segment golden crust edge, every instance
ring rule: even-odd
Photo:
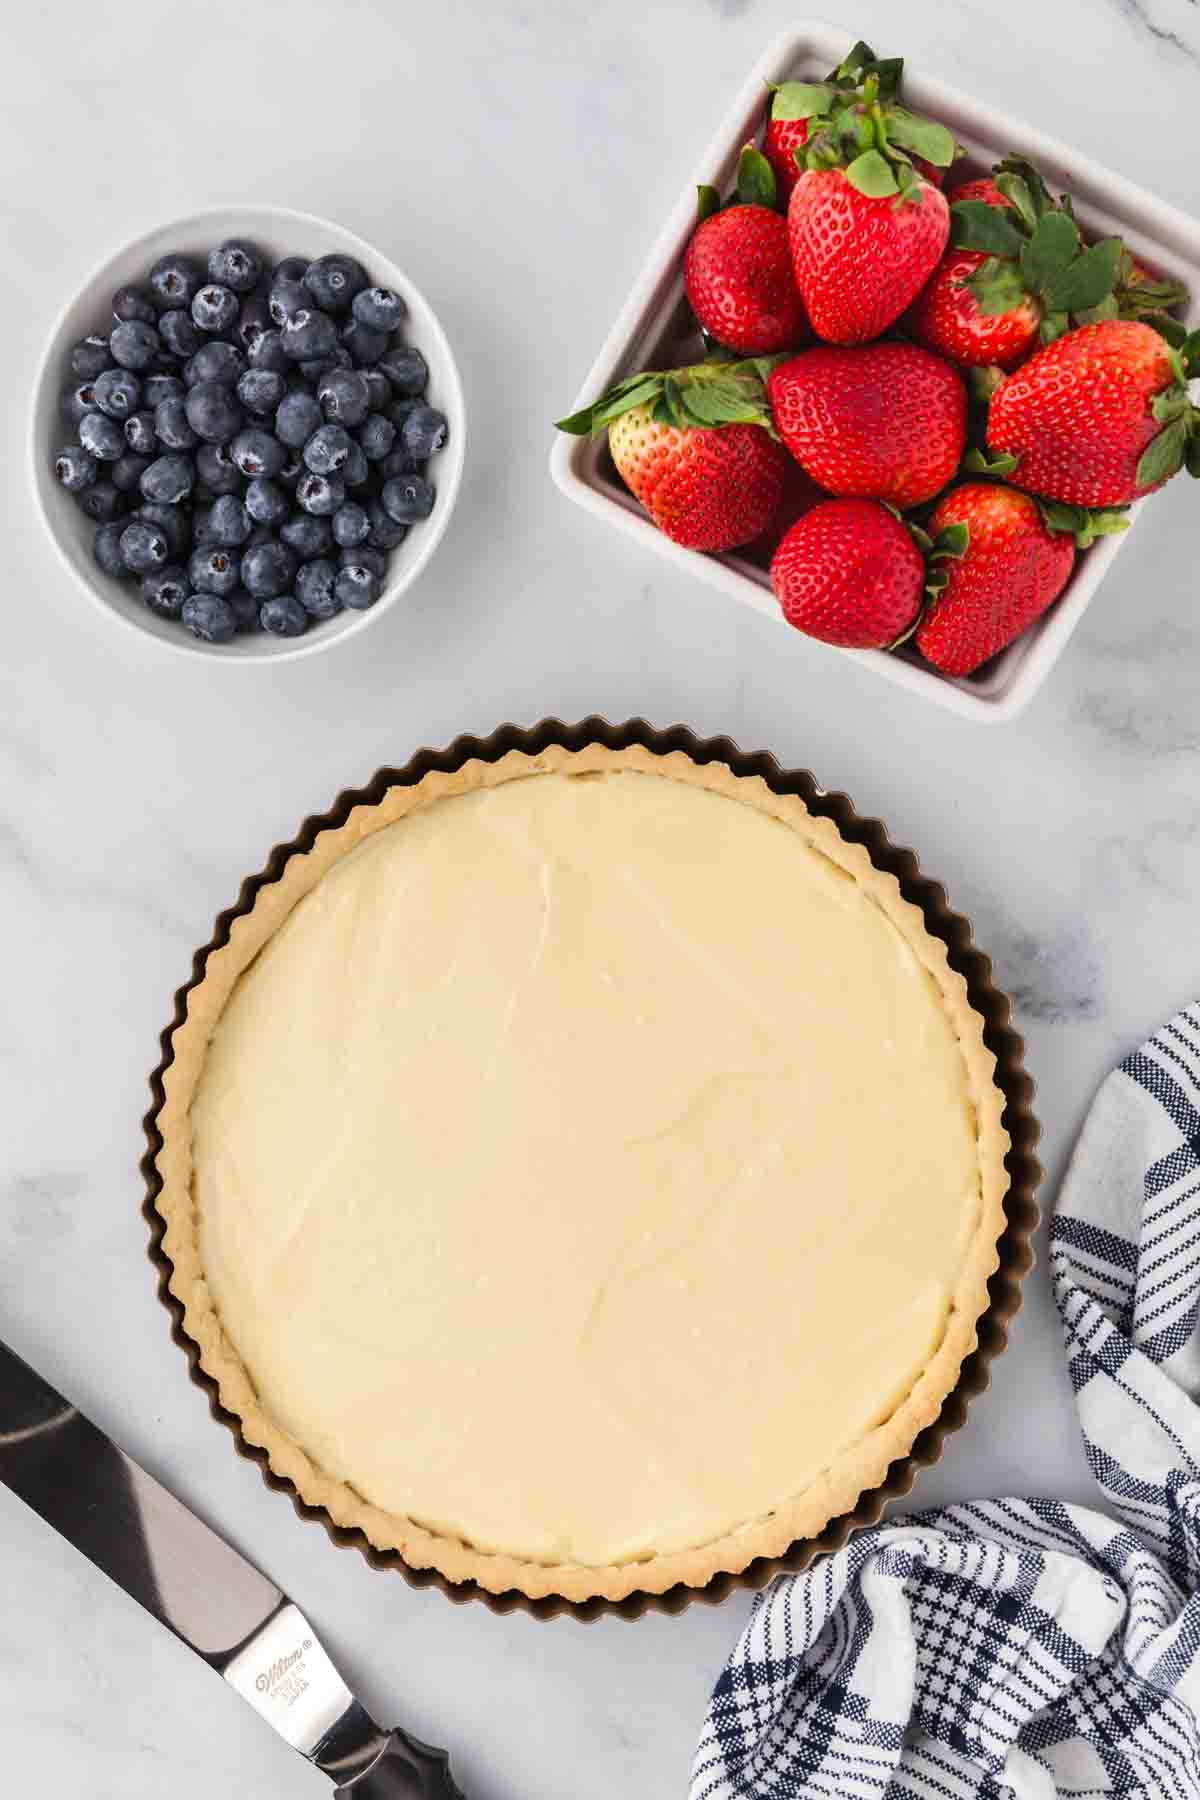
[[[454,1583],[472,1581],[496,1595],[516,1588],[530,1598],[621,1600],[635,1593],[659,1594],[678,1584],[701,1588],[718,1573],[740,1574],[755,1558],[781,1556],[793,1542],[814,1537],[885,1478],[890,1463],[909,1454],[919,1433],[936,1421],[976,1343],[1005,1224],[1008,1135],[1003,1125],[1004,1096],[995,1083],[995,1062],[962,976],[950,968],[946,945],[928,933],[920,909],[904,898],[896,878],[875,866],[864,847],[847,842],[832,821],[814,816],[800,797],[776,794],[760,776],[738,776],[723,763],[697,764],[682,750],[661,754],[636,745],[616,752],[596,743],[575,752],[555,746],[535,755],[514,750],[493,763],[471,759],[451,774],[433,772],[411,787],[392,787],[380,803],[356,807],[342,827],[321,831],[312,849],[290,856],[278,880],[261,888],[250,910],[233,921],[228,944],[211,954],[174,1035],[157,1122],[162,1141],[156,1160],[161,1186],[154,1204],[164,1223],[163,1249],[173,1267],[168,1287],[183,1308],[183,1330],[198,1348],[200,1367],[217,1385],[221,1405],[237,1418],[246,1441],[265,1450],[273,1473],[291,1481],[303,1502],[324,1512],[340,1527],[361,1530],[376,1549],[397,1552],[413,1569],[433,1569]],[[191,1187],[189,1106],[213,1029],[236,980],[302,897],[358,843],[413,811],[453,795],[527,776],[619,768],[688,781],[775,816],[853,877],[891,919],[940,988],[962,1050],[979,1143],[981,1214],[954,1291],[942,1342],[912,1389],[892,1414],[805,1489],[765,1517],[744,1521],[709,1544],[630,1563],[546,1565],[504,1553],[485,1552],[370,1505],[350,1485],[322,1473],[268,1415],[213,1306],[200,1260]]]

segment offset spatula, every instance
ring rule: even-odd
[[[16,1355],[0,1343],[0,1480],[216,1671],[293,1747],[330,1777],[344,1800],[464,1800],[449,1773],[447,1753],[426,1746],[400,1729],[381,1730],[348,1689],[302,1613],[284,1594],[128,1457]]]

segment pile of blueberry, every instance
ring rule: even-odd
[[[446,441],[447,420],[424,400],[428,371],[421,351],[401,341],[405,303],[392,289],[370,285],[363,267],[351,256],[289,257],[269,269],[255,245],[232,239],[210,253],[206,269],[187,255],[166,255],[152,267],[146,285],[127,285],[114,294],[112,331],[83,339],[69,355],[73,383],[62,402],[78,438],[55,455],[55,475],[97,527],[93,554],[105,574],[137,582],[147,607],[215,644],[256,629],[291,638],[346,608],[368,609],[379,596],[389,553],[432,510],[436,496],[424,466]]]

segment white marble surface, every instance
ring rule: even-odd
[[[749,1602],[627,1625],[499,1619],[377,1574],[296,1519],[212,1422],[169,1338],[145,1257],[137,1165],[146,1076],[172,992],[242,875],[308,811],[422,743],[548,713],[679,718],[811,766],[915,845],[975,924],[1016,1004],[1041,1092],[1049,1194],[1098,1077],[1162,1016],[1200,991],[1200,622],[1195,609],[1196,495],[1181,481],[1157,503],[1030,713],[1007,728],[963,724],[807,647],[601,530],[550,488],[547,421],[567,404],[678,186],[706,175],[692,161],[746,66],[794,15],[786,0],[417,4],[134,0],[20,7],[5,23],[3,330],[6,596],[0,646],[0,1330],[305,1604],[371,1705],[452,1749],[471,1800],[680,1795],[706,1693]],[[409,603],[356,643],[294,666],[253,670],[171,659],[101,621],[69,584],[32,513],[23,470],[26,388],[53,311],[110,248],[150,224],[212,203],[259,198],[336,217],[406,263],[443,314],[467,382],[474,440],[456,526]],[[0,1728],[8,1789],[99,1800],[320,1794],[325,1787],[229,1693],[0,1489]],[[1047,126],[1185,207],[1198,204],[1187,160],[1200,84],[1200,6],[1187,0],[962,0],[954,7],[861,0],[844,21],[988,101]],[[1039,1272],[996,1380],[919,1499],[1037,1489],[1088,1498],[1045,1278]]]

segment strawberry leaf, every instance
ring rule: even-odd
[[[1013,259],[1020,255],[1024,241],[1017,227],[1004,216],[1001,210],[979,200],[965,200],[954,203],[951,208],[951,242],[955,247]]]
[[[1180,358],[1184,366],[1185,378],[1189,379],[1200,372],[1200,330],[1189,332],[1178,346]]]
[[[1120,313],[1120,306],[1115,294],[1110,294],[1094,306],[1086,308],[1078,308],[1072,309],[1077,324],[1097,323],[1117,318]]]
[[[1187,418],[1177,418],[1168,423],[1151,441],[1137,464],[1136,479],[1139,487],[1155,486],[1171,478],[1182,466],[1189,439],[1189,426]]]
[[[969,525],[965,522],[957,522],[943,528],[934,541],[933,554],[936,559],[957,559],[965,555],[969,544]]]
[[[834,88],[828,84],[813,84],[791,81],[781,84],[775,91],[771,109],[771,118],[782,121],[809,119],[826,113],[834,100]]]
[[[1034,165],[1025,159],[1014,155],[1005,158],[994,167],[993,177],[999,187],[1001,176],[1012,175],[1019,177],[1024,183],[1028,191],[1036,219],[1040,218],[1054,207],[1054,200],[1040,173]]]
[[[1042,344],[1047,345],[1064,335],[1070,328],[1070,316],[1064,312],[1048,313],[1042,320],[1039,330],[1039,337]]]
[[[626,412],[657,399],[662,390],[662,378],[658,373],[644,372],[628,377],[608,391],[595,402],[562,420],[556,422],[556,429],[575,435],[587,435],[600,432],[614,419]]]
[[[857,156],[846,169],[846,178],[856,190],[870,198],[884,198],[899,194],[898,181],[891,167],[878,150],[870,149]]]
[[[874,50],[864,40],[858,40],[841,63],[834,70],[829,78],[831,82],[836,81],[856,83],[866,69],[877,62]]]
[[[1078,255],[1061,272],[1044,283],[1044,298],[1051,311],[1073,312],[1098,305],[1112,294],[1123,249],[1121,239],[1113,237],[1098,242]],[[1063,218],[1059,215],[1049,215],[1040,223],[1029,248],[1033,249],[1039,236],[1043,235],[1054,218]],[[1078,237],[1072,222],[1067,221],[1078,242]]]
[[[1024,244],[1021,251],[1022,270],[1029,288],[1040,293],[1059,275],[1063,272],[1078,254],[1080,245],[1078,230],[1073,221],[1061,211],[1049,211],[1041,217],[1033,234]],[[1056,306],[1053,310],[1068,310]]]
[[[702,223],[710,216],[720,210],[721,200],[718,190],[713,186],[706,184],[698,184],[697,189],[697,224]]]
[[[1172,348],[1182,350],[1188,339],[1187,328],[1179,321],[1164,314],[1162,315],[1147,315],[1143,321],[1157,332]]]
[[[1180,385],[1174,385],[1155,396],[1151,403],[1152,416],[1159,422],[1166,423],[1184,416],[1190,411],[1190,403],[1186,392]]]
[[[970,449],[963,460],[963,469],[968,472],[994,476],[1005,476],[1014,472],[1018,466],[1018,459],[1007,452],[990,453],[979,449]]]
[[[1010,259],[992,256],[988,258],[964,284],[974,296],[980,313],[987,317],[998,317],[1006,315],[1016,309],[1027,297],[1026,290],[1018,265]]]
[[[994,394],[1006,378],[1005,372],[996,365],[986,365],[969,369],[967,375],[970,397],[975,403],[985,406],[989,404]]]
[[[1030,233],[1035,229],[1039,215],[1034,203],[1033,195],[1029,185],[1021,175],[1009,172],[1001,172],[994,177],[994,185],[1015,210]]]
[[[1185,454],[1185,464],[1189,475],[1200,479],[1200,436],[1189,434]]]
[[[888,139],[938,167],[947,167],[954,161],[956,146],[953,135],[946,127],[937,122],[911,113],[903,107],[893,105],[886,112],[886,130]]]
[[[1086,550],[1100,536],[1117,534],[1127,529],[1129,524],[1125,509],[1110,508],[1094,509],[1055,501],[1043,500],[1038,503],[1045,527],[1052,533],[1070,535],[1079,549]]]
[[[751,145],[746,145],[742,150],[738,165],[737,188],[738,200],[744,204],[757,204],[773,209],[776,202],[776,181],[774,171],[763,154]]]

